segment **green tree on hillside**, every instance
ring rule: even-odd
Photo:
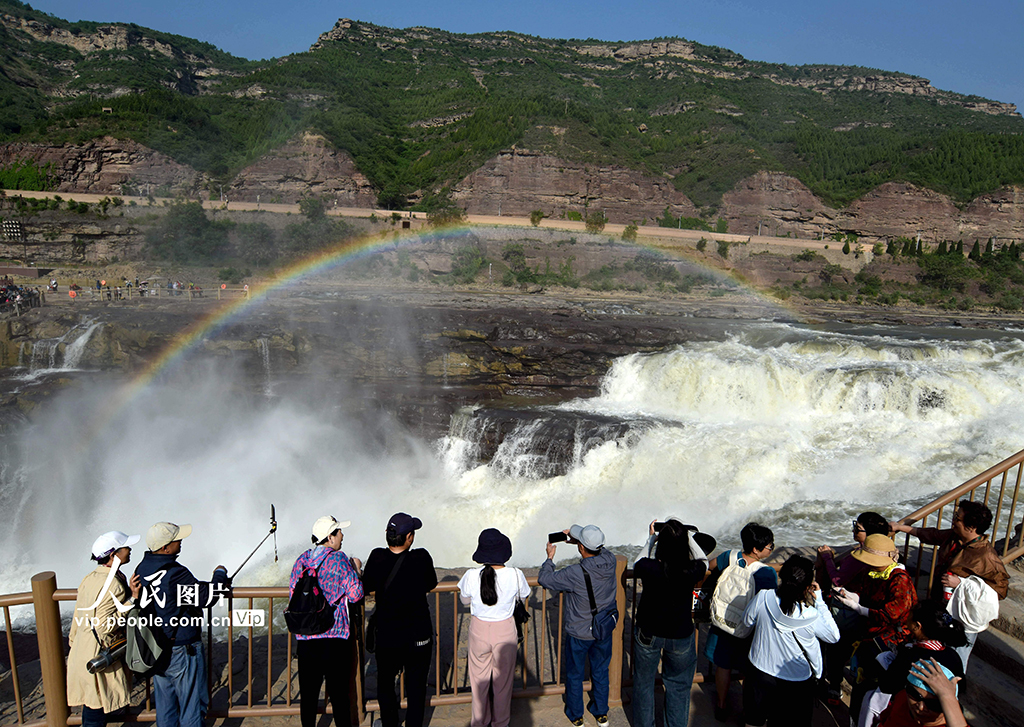
[[[594,233],[598,233],[604,230],[608,220],[603,211],[598,210],[588,214],[585,219],[585,227],[588,232]]]
[[[239,256],[257,266],[264,266],[276,258],[278,253],[276,236],[272,228],[262,222],[239,224],[236,229]]]
[[[177,202],[169,207],[166,214],[148,229],[145,236],[147,245],[155,257],[180,262],[208,262],[214,260],[224,251],[227,241],[227,233],[231,223],[221,222],[213,222],[208,219],[201,205],[195,202]]]

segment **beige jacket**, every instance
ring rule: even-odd
[[[125,605],[130,597],[126,584],[118,577],[114,577],[109,591],[95,609],[84,610],[96,601],[110,572],[108,566],[99,566],[86,576],[79,587],[69,638],[70,646],[67,668],[67,696],[69,706],[83,705],[109,713],[130,704],[130,675],[122,659],[101,672],[90,674],[87,669],[87,663],[99,654],[100,646],[96,639],[106,647],[125,632],[123,626],[109,624],[108,619],[118,619],[121,615],[116,609],[112,595]],[[93,616],[98,618],[94,635],[91,620]]]

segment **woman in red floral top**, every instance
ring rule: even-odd
[[[361,563],[357,558],[350,558],[340,551],[344,535],[341,528],[350,526],[350,521],[338,522],[333,516],[324,516],[315,521],[312,530],[312,540],[314,547],[299,556],[291,572],[290,595],[306,569],[315,569],[321,589],[328,602],[335,605],[335,618],[333,626],[324,633],[312,635],[296,635],[300,696],[300,720],[302,727],[316,727],[320,690],[325,681],[337,724],[345,724],[350,711],[349,688],[352,677],[353,642],[350,636],[348,604],[363,599],[363,587],[360,579]]]
[[[898,554],[892,538],[878,534],[867,536],[864,544],[852,553],[852,557],[868,565],[871,569],[860,582],[860,593],[854,593],[842,588],[838,593],[839,601],[862,617],[860,623],[852,629],[854,634],[843,633],[842,640],[855,639],[860,641],[857,651],[857,661],[862,669],[861,679],[855,684],[851,698],[850,714],[859,715],[864,694],[875,687],[881,668],[875,657],[883,651],[895,648],[909,638],[908,619],[918,599],[913,581],[902,564],[898,563]]]

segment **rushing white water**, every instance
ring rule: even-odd
[[[271,362],[269,341],[265,338],[260,338],[256,340],[256,346],[260,356],[262,365],[264,381],[263,390],[264,395],[269,397],[273,395],[273,380],[271,366]]]
[[[72,371],[77,370],[86,346],[93,334],[103,323],[92,321],[86,321],[69,329],[65,334],[58,338],[37,341],[33,344],[28,373],[30,378],[59,371]],[[19,350],[19,366],[23,366],[23,343]],[[58,364],[62,344],[64,345],[62,361]]]
[[[630,355],[615,362],[597,398],[572,402],[564,409],[651,420],[652,426],[589,450],[564,476],[540,479],[497,460],[484,467],[467,462],[465,441],[448,441],[443,449],[450,471],[458,472],[455,490],[464,493],[497,492],[511,505],[513,529],[535,530],[533,522],[554,510],[559,518],[588,519],[603,525],[611,543],[640,542],[648,520],[675,514],[728,542],[736,542],[741,524],[755,518],[774,528],[779,545],[845,541],[850,518],[868,508],[895,518],[1024,447],[1024,345],[1017,338],[911,341],[887,337],[814,332],[783,325],[755,326],[722,342],[691,343],[663,353]],[[519,441],[502,445],[509,451],[532,449]],[[539,433],[525,429],[516,436],[523,440]]]
[[[537,440],[553,435],[536,417],[504,441],[490,464],[477,463],[478,434],[464,424],[438,443],[420,441],[385,421],[374,431],[339,414],[339,403],[315,390],[269,398],[238,393],[253,389],[221,363],[194,364],[178,379],[154,384],[100,427],[68,412],[100,412],[113,393],[103,384],[77,387],[57,397],[19,441],[17,463],[0,468],[0,592],[25,590],[31,573],[55,568],[60,586],[74,586],[88,569],[87,550],[95,535],[113,528],[142,533],[155,521],[192,522],[197,529],[184,545],[182,561],[203,576],[220,561],[233,570],[266,533],[270,502],[277,506],[281,563],[274,565],[269,543],[239,577],[238,583],[284,583],[295,556],[308,544],[309,525],[323,513],[354,521],[346,533],[345,552],[362,557],[382,542],[386,519],[395,511],[411,512],[425,521],[416,543],[431,550],[438,566],[468,565],[479,530],[495,525],[513,537],[515,563],[541,563],[546,533],[576,522],[600,524],[612,545],[641,544],[649,520],[674,514],[733,544],[743,523],[754,518],[774,528],[778,544],[844,543],[850,518],[866,508],[896,517],[1022,448],[1024,444],[1024,345],[1016,338],[930,339],[813,331],[795,326],[745,323],[724,341],[692,343],[662,353],[627,356],[615,362],[597,398],[571,402],[556,412],[562,421],[584,412],[640,423],[602,443],[569,443],[564,473],[553,477],[537,458]]]

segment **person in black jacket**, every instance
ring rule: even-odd
[[[404,513],[396,513],[389,521],[386,531],[387,548],[374,549],[366,562],[363,574],[364,591],[375,593],[376,602],[374,620],[378,685],[378,699],[382,727],[399,727],[399,701],[396,690],[396,678],[403,669],[408,706],[405,722],[406,727],[422,727],[425,715],[427,680],[432,652],[433,633],[427,596],[438,583],[430,553],[424,549],[412,549],[415,533],[422,525],[421,520]]]
[[[229,594],[227,569],[222,565],[217,566],[210,582],[199,581],[191,572],[177,561],[183,539],[191,534],[193,526],[159,522],[147,530],[146,541],[148,550],[135,572],[144,581],[140,605],[144,607],[150,599],[155,603],[156,616],[161,619],[164,633],[173,644],[170,662],[161,674],[155,674],[152,679],[156,703],[157,723],[162,727],[204,727],[208,704],[206,659],[202,640],[203,608],[216,603],[220,597]]]
[[[654,689],[658,663],[662,661],[662,676],[665,688],[665,711],[664,724],[668,727],[687,727],[690,708],[690,694],[697,662],[692,615],[693,590],[707,573],[707,555],[694,539],[695,531],[671,518],[664,523],[659,534],[655,535],[655,521],[650,524],[650,544],[655,546],[654,557],[641,558],[634,566],[634,573],[642,582],[643,588],[636,614],[634,691],[633,698],[633,723],[635,727],[655,727]]]

